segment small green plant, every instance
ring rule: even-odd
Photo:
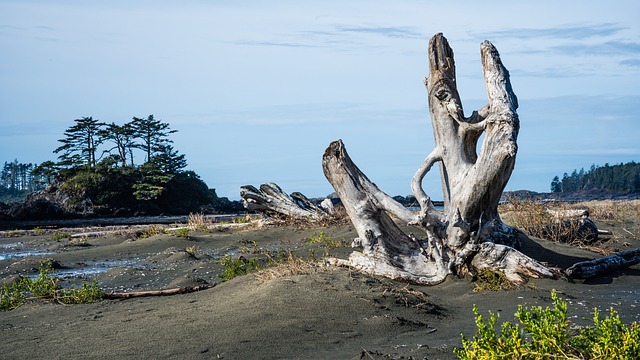
[[[180,228],[176,230],[175,230],[174,234],[179,237],[187,239],[191,238],[190,237],[190,233],[189,228]]]
[[[190,256],[195,258],[197,254],[199,249],[197,245],[193,245],[185,248],[185,252],[190,255]]]
[[[234,259],[232,256],[226,255],[221,258],[219,262],[223,267],[223,273],[219,276],[225,280],[230,280],[235,277],[247,274],[261,269],[256,259],[247,259],[242,256]]]
[[[235,218],[233,219],[233,223],[240,224],[244,224],[249,223],[251,222],[251,218],[249,215],[245,215],[247,216]]]
[[[502,324],[499,333],[496,329],[496,324],[500,316],[489,311],[489,318],[485,321],[474,304],[475,323],[478,329],[472,340],[467,339],[462,335],[462,348],[454,348],[454,353],[461,359],[584,359],[640,359],[640,325],[634,322],[628,327],[623,324],[615,310],[611,309],[608,317],[601,319],[597,310],[594,311],[594,326],[573,329],[567,317],[567,303],[559,298],[554,290],[551,294],[554,307],[533,306],[529,309],[520,305],[515,315],[520,324],[508,322]]]
[[[345,245],[344,243],[338,240],[333,239],[331,235],[327,235],[324,231],[320,231],[315,233],[314,235],[310,237],[309,241],[307,243],[308,245],[315,244],[320,244],[327,249],[335,248],[340,247]]]
[[[165,233],[165,229],[161,227],[156,225],[150,225],[146,230],[141,232],[139,235],[140,238],[148,238],[156,235],[160,235]]]
[[[69,233],[63,232],[56,232],[58,233],[54,233],[51,238],[52,238],[53,241],[59,241],[63,239],[67,239],[70,238],[71,235]]]
[[[94,279],[93,283],[84,283],[81,288],[75,289],[61,289],[58,285],[59,279],[51,276],[52,271],[52,262],[44,260],[41,264],[38,277],[34,279],[26,277],[21,279],[17,282],[3,285],[0,291],[0,310],[11,310],[21,306],[28,301],[36,299],[42,299],[54,301],[67,304],[88,303],[95,302],[101,300],[104,294],[97,284],[97,280]]]
[[[33,230],[33,234],[37,236],[40,235],[41,235],[45,232],[44,231],[43,229],[39,227],[35,227]]]
[[[473,291],[477,292],[485,290],[494,291],[507,290],[516,288],[515,284],[508,280],[504,273],[500,271],[495,271],[495,272],[490,269],[480,269],[476,275],[476,280]]]

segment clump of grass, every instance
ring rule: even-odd
[[[461,359],[593,359],[640,359],[640,325],[635,322],[628,326],[624,325],[616,311],[610,308],[609,315],[602,320],[598,311],[594,309],[593,326],[577,328],[570,323],[567,316],[567,303],[559,298],[554,290],[551,294],[554,307],[533,306],[529,308],[520,305],[515,315],[520,324],[508,322],[502,324],[499,333],[495,328],[500,315],[489,312],[489,318],[485,321],[475,305],[473,309],[477,331],[471,340],[467,339],[462,335],[462,348],[454,348],[454,353]]]
[[[75,238],[71,238],[69,242],[70,245],[74,246],[83,247],[87,247],[92,245],[88,242],[88,238],[84,237],[77,237]]]
[[[509,225],[516,227],[520,229],[530,236],[547,239],[556,242],[575,242],[580,243],[584,241],[591,242],[586,228],[581,230],[581,223],[576,217],[580,215],[574,214],[577,210],[572,210],[567,204],[561,203],[549,204],[551,203],[543,203],[536,199],[526,199],[522,200],[514,197],[504,204],[500,205],[499,209],[505,222]]]
[[[485,268],[478,271],[476,275],[476,280],[473,291],[477,292],[485,290],[493,291],[508,290],[516,288],[517,286],[507,278],[503,272],[499,271],[494,271],[490,269]]]
[[[71,235],[71,234],[64,232],[56,232],[58,233],[54,233],[51,238],[54,241],[59,241],[63,239],[69,239]]]
[[[43,229],[39,227],[35,227],[33,230],[33,234],[37,236],[41,235],[45,232],[44,231]]]
[[[233,219],[233,223],[238,224],[246,224],[251,222],[252,218],[250,215],[245,215],[247,216],[235,218]]]
[[[267,268],[262,270],[256,275],[259,279],[266,280],[296,275],[311,274],[320,271],[323,267],[314,259],[311,261],[307,261],[294,252],[290,251],[279,251],[276,260],[271,256]]]
[[[51,261],[46,260],[41,263],[38,277],[34,279],[26,277],[14,283],[3,285],[0,289],[0,310],[12,310],[25,304],[26,302],[37,299],[43,299],[68,304],[89,303],[99,301],[103,298],[104,294],[102,290],[98,287],[97,280],[94,279],[93,283],[83,283],[82,288],[62,289],[58,287],[59,279],[50,275],[53,271]]]
[[[4,231],[0,232],[1,237],[8,237],[6,238],[22,236],[24,233],[24,231],[22,230],[7,230],[9,231]]]
[[[187,220],[187,224],[189,228],[194,230],[207,232],[209,231],[209,227],[213,222],[207,219],[203,213],[189,213]]]
[[[178,237],[189,239],[190,237],[190,232],[189,228],[185,228],[179,228],[175,230],[174,234]]]
[[[249,259],[244,258],[246,257],[241,256],[237,258],[228,255],[224,255],[218,262],[223,266],[223,273],[218,275],[223,279],[228,281],[238,276],[244,275],[258,270],[261,268],[255,258]]]
[[[328,235],[323,231],[319,231],[321,232],[317,232],[312,236],[311,236],[307,242],[308,245],[316,244],[320,244],[326,249],[330,249],[345,246],[346,244],[341,241],[333,239],[332,235]]]
[[[157,235],[165,234],[165,230],[163,227],[156,225],[151,225],[145,230],[136,234],[139,238],[148,238]]]
[[[631,219],[640,217],[640,200],[622,201],[604,200],[602,201],[592,201],[585,203],[576,204],[577,206],[581,206],[588,209],[592,218],[596,220],[607,221],[612,221],[618,223],[622,223]]]
[[[199,249],[197,245],[193,245],[185,248],[185,252],[191,256],[191,257],[196,258],[198,253]]]

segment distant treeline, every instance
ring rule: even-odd
[[[11,162],[5,161],[0,173],[0,202],[9,202],[21,200],[29,193],[34,191],[43,189],[50,180],[40,171],[42,170],[37,164],[27,163],[21,163],[16,159]]]
[[[593,164],[587,172],[583,169],[575,170],[570,174],[564,173],[561,179],[556,175],[551,182],[551,191],[556,193],[563,192],[572,192],[584,190],[605,190],[613,192],[626,193],[640,193],[640,164],[633,162],[624,164],[612,165],[606,164],[600,167]]]

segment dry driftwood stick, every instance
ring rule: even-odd
[[[565,274],[570,278],[575,279],[585,279],[593,277],[617,270],[620,270],[640,263],[640,249],[635,249],[592,260],[577,263],[565,270]]]
[[[182,294],[200,291],[212,288],[216,285],[212,285],[190,286],[181,288],[167,289],[158,290],[142,291],[123,293],[109,293],[104,295],[104,299],[126,299],[138,297],[160,296],[164,296]]]

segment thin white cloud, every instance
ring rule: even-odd
[[[418,31],[413,27],[395,27],[391,26],[387,27],[381,26],[345,26],[343,25],[335,27],[337,31],[343,33],[353,33],[377,35],[392,38],[397,38],[424,39],[426,36],[422,33]]]
[[[597,37],[607,37],[618,33],[628,28],[612,23],[603,23],[601,24],[569,25],[547,28],[514,28],[495,31],[491,32],[477,33],[476,36],[484,38],[493,39],[513,38],[520,39],[531,39],[550,38],[559,39],[582,40]]]
[[[640,43],[632,42],[612,41],[596,44],[586,44],[564,45],[551,47],[550,50],[556,52],[574,56],[575,55],[600,55],[604,56],[619,55],[633,55],[640,54]]]

